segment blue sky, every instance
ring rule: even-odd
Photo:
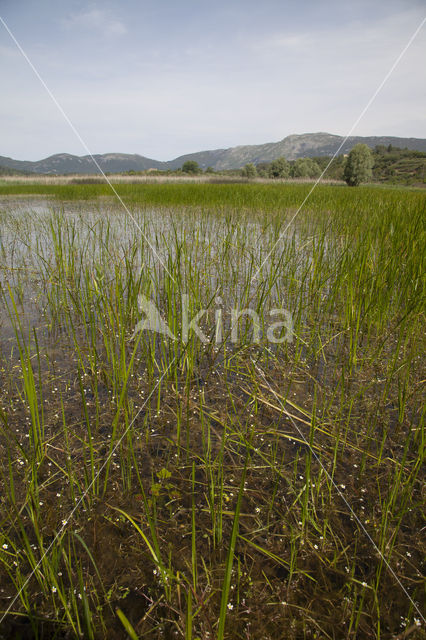
[[[108,2],[0,0],[0,14],[93,153],[117,152],[136,153],[160,160],[199,150],[277,141],[289,134],[322,131],[346,135],[367,102],[425,15],[424,3],[415,0],[351,1],[208,0],[128,0]],[[84,155],[86,152],[0,23],[0,154],[20,159],[39,159],[60,151]],[[353,134],[426,137],[426,92],[425,79],[426,25],[407,51],[396,70],[357,127]]]

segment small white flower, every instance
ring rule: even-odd
[[[65,527],[67,525],[68,521],[65,519],[63,519],[62,522],[63,527]]]
[[[54,586],[52,586],[52,593],[56,593],[57,591],[56,587]]]
[[[362,582],[362,586],[365,587],[367,587],[368,586],[366,582]]]
[[[6,549],[4,550],[8,549],[8,544],[5,543],[2,545],[3,549]]]
[[[227,606],[228,609],[231,610],[233,609],[233,605],[232,603],[228,603]]]

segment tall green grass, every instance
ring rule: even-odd
[[[0,438],[1,531],[0,536],[0,629],[3,635],[15,633],[25,616],[39,637],[47,628],[81,637],[275,638],[287,628],[289,637],[390,637],[421,621],[422,493],[424,446],[423,364],[425,307],[425,199],[420,192],[319,186],[290,227],[286,226],[310,187],[303,185],[184,185],[117,185],[134,220],[113,201],[104,185],[1,185],[0,193],[13,195],[10,206],[4,198],[0,218],[1,365]],[[140,317],[138,295],[154,301],[176,339],[145,331],[133,334]],[[292,313],[293,341],[274,345],[266,338],[274,307]],[[206,345],[192,332],[185,341],[182,330],[182,298],[187,295],[191,317],[206,309],[199,325],[208,338]],[[257,311],[260,329],[260,342],[254,342],[252,318],[243,314],[238,321],[238,341],[233,341],[231,309]],[[43,208],[43,200],[17,199],[22,194],[53,196]]]

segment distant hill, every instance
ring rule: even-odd
[[[38,161],[20,161],[5,157],[0,156],[0,166],[26,172],[49,174],[95,174],[99,172],[91,157],[89,156],[77,156],[65,153],[60,153]],[[164,170],[168,168],[168,163],[160,162],[135,154],[108,153],[103,155],[96,154],[94,157],[101,167],[103,171],[113,173],[133,170],[138,171],[146,170],[151,168]]]
[[[184,155],[167,162],[159,161],[135,154],[111,153],[94,155],[102,170],[107,173],[116,173],[130,171],[142,171],[150,169],[165,170],[179,169],[186,160],[194,160],[204,169],[208,167],[218,170],[237,169],[250,162],[257,164],[261,162],[269,162],[282,156],[292,160],[302,157],[311,157],[332,156],[343,142],[344,137],[322,132],[288,136],[278,142],[259,145],[248,145],[229,148],[203,151]],[[90,156],[78,156],[60,153],[39,161],[20,161],[0,156],[0,167],[26,172],[50,174],[95,174],[99,171]],[[355,144],[362,142],[373,148],[377,145],[381,145],[426,152],[426,139],[390,137],[391,136],[373,137],[350,136],[344,143],[338,154],[348,153]]]
[[[24,175],[28,175],[26,172],[20,171],[6,167],[0,166],[0,177],[3,176],[9,176],[7,177],[13,176]]]
[[[239,168],[250,162],[257,164],[261,162],[268,162],[283,156],[288,160],[293,160],[302,157],[332,156],[343,142],[344,137],[326,133],[313,133],[309,134],[293,135],[288,136],[279,142],[260,145],[249,145],[211,151],[195,153],[182,156],[168,163],[173,168],[178,168],[187,160],[195,160],[203,169],[211,165],[215,170]],[[377,145],[391,145],[395,147],[426,152],[426,139],[389,137],[348,137],[338,154],[348,153],[358,143],[364,143],[373,148]]]
[[[0,176],[20,176],[29,175],[28,171],[19,170],[10,166],[2,166],[0,163]]]

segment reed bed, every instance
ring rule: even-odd
[[[45,175],[41,174],[27,175],[13,175],[0,177],[0,184],[11,185],[30,185],[37,184],[41,185],[94,184],[105,184],[105,178],[100,174],[89,174],[91,175],[83,174]],[[187,183],[191,184],[211,181],[220,178],[224,181],[229,180],[231,183],[236,178],[229,176],[212,176],[202,174],[198,175],[156,175],[156,172],[141,175],[133,174],[128,175],[124,174],[112,174],[108,173],[108,180],[114,184],[121,183],[134,183],[138,184],[151,183]],[[241,178],[241,182],[248,181]]]
[[[419,191],[319,186],[295,218],[310,185],[118,184],[127,212],[103,185],[7,185],[0,186],[0,638],[110,638],[261,639],[424,638],[424,462],[425,198]],[[156,306],[171,332],[139,331],[141,295]],[[185,336],[183,299],[191,318],[204,311],[199,323],[205,342],[192,331]],[[276,309],[285,310],[292,323],[270,331]],[[252,310],[233,324],[232,309]]]
[[[257,177],[253,179],[248,179],[238,175],[238,171],[235,175],[218,173],[193,175],[177,174],[163,174],[157,175],[155,171],[142,174],[107,174],[108,181],[113,184],[198,184],[204,183],[217,184],[246,184],[250,183],[257,184],[294,184],[315,183],[316,179],[308,178],[301,178],[275,179]],[[105,185],[105,178],[100,174],[82,174],[46,175],[42,174],[18,175],[0,176],[0,185],[7,186],[16,185],[49,185],[53,186],[79,184],[79,185],[98,184]],[[322,184],[344,184],[343,182],[335,179],[322,179]]]

